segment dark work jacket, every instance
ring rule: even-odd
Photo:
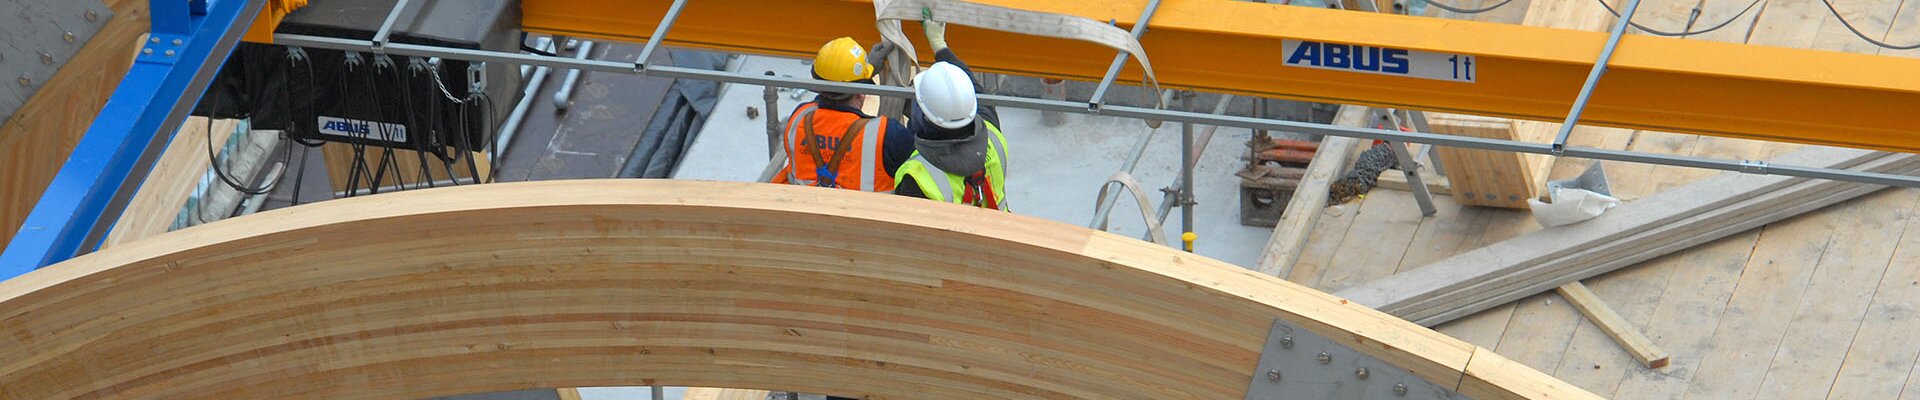
[[[929,122],[915,102],[909,102],[910,119],[906,128],[920,137],[932,139],[953,139],[972,134],[979,120],[987,120],[1004,131],[1006,127],[1001,124],[995,107],[982,105],[978,107],[975,122],[957,129],[942,128]],[[895,193],[903,196],[927,198],[911,177],[895,176],[896,182]],[[970,75],[973,73],[968,65],[956,56],[951,49],[943,49],[936,52],[936,61],[949,63],[961,69]],[[976,94],[984,92],[984,86],[976,79],[973,86]],[[889,164],[890,171],[897,171],[898,164]],[[889,143],[887,155],[891,156],[893,149]],[[911,150],[901,161],[911,157]]]

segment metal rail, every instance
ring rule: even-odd
[[[1599,81],[1608,70],[1608,65],[1625,32],[1629,29],[1631,21],[1641,0],[1629,0],[1618,20],[1574,102],[1551,147],[1555,154],[1561,153],[1571,133],[1587,105]]]
[[[1119,51],[1090,98],[1087,107],[1090,111],[1098,111],[1104,102],[1105,95],[1130,57],[1126,51]],[[1160,4],[1160,0],[1150,0],[1143,10],[1137,21],[1130,30],[1131,37],[1137,41],[1146,32],[1148,24]]]
[[[387,42],[393,27],[408,4],[410,0],[399,0],[397,4],[392,8],[373,38],[372,41],[376,49],[383,47]]]
[[[672,25],[678,18],[685,5],[686,0],[675,0],[670,6],[666,14],[658,25],[653,33],[647,40],[641,52],[632,65],[633,71],[644,72],[648,67],[647,63],[654,51],[665,41],[665,37]]]
[[[1555,155],[1550,144],[1413,132],[1405,132],[1359,127],[1338,126],[1300,122],[1115,105],[1090,110],[1079,102],[982,94],[980,104],[1015,108],[1193,123],[1252,129],[1260,129],[1467,148]],[[645,72],[633,70],[631,62],[614,62],[394,43],[380,51],[393,54],[427,56],[480,61],[519,63],[613,73],[640,73],[657,76],[798,88],[817,91],[911,98],[915,95],[910,88],[748,74],[664,66],[649,67]],[[1566,147],[1558,155],[1592,159],[1665,165],[1909,187],[1920,187],[1920,177],[1882,173],[1768,164],[1751,160],[1732,160],[1644,153],[1583,147]],[[277,34],[274,41],[283,45],[348,50],[374,51],[369,41],[299,35]]]

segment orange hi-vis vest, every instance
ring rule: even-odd
[[[851,189],[872,192],[892,192],[896,185],[882,158],[886,121],[885,117],[865,118],[857,114],[833,110],[821,110],[817,103],[804,103],[789,119],[787,130],[783,144],[787,153],[788,163],[782,172],[775,176],[773,182]]]

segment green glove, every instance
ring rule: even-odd
[[[934,21],[931,8],[923,7],[923,17],[922,24],[928,41],[934,52],[948,48],[945,36],[946,24],[942,22]]]

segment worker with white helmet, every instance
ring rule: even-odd
[[[978,105],[977,92],[982,89],[972,78],[970,69],[954,54],[945,41],[945,23],[933,21],[929,10],[923,23],[927,38],[936,55],[936,63],[916,76],[913,83],[916,97],[908,128],[916,134],[914,154],[893,174],[898,181],[895,193],[903,195],[1007,211],[1004,170],[1006,155],[1005,139],[1000,130],[997,112],[993,107]]]
[[[861,109],[866,98],[855,94],[820,92],[813,101],[800,104],[788,119],[783,145],[788,156],[787,163],[771,182],[877,192],[892,192],[895,187],[894,173],[914,151],[914,136],[900,121],[865,114]],[[818,52],[812,66],[813,78],[839,82],[870,83],[877,68],[874,64],[889,51],[884,44],[870,53],[851,37],[841,37],[828,42]]]

